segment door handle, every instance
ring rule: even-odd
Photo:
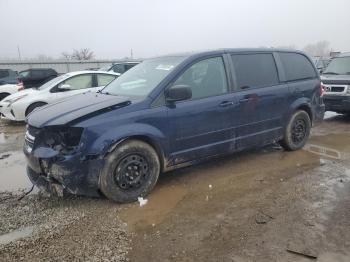
[[[251,98],[242,98],[244,99],[240,99],[239,102],[240,103],[244,103],[249,101],[253,99]]]
[[[224,107],[230,106],[235,104],[234,103],[233,101],[232,101],[224,101],[220,103],[219,106]]]

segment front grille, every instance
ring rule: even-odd
[[[338,86],[330,85],[324,85],[324,91],[327,93],[341,93],[345,91],[346,90],[346,86],[340,86],[336,85]]]
[[[344,91],[345,87],[339,86],[331,86],[331,92],[343,92]]]

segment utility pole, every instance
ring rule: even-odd
[[[132,48],[130,53],[131,55],[131,59],[133,59],[133,49]]]
[[[18,53],[19,60],[21,61],[21,55],[19,45],[17,45]]]

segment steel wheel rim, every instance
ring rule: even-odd
[[[292,139],[293,143],[298,144],[302,143],[304,140],[306,136],[306,123],[304,120],[300,119],[294,121],[292,128]]]
[[[131,154],[127,156],[120,160],[114,172],[115,183],[123,190],[134,190],[138,189],[148,180],[149,176],[149,164],[145,157],[141,155],[137,154]]]

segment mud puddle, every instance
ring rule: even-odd
[[[8,152],[0,154],[0,191],[16,191],[27,188],[31,187],[32,185],[26,174],[26,162],[24,156],[22,152],[16,152]]]
[[[289,242],[301,247],[305,246],[316,249],[321,261],[333,254],[322,254],[329,217],[337,211],[334,204],[339,200],[339,195],[350,187],[349,168],[344,167],[343,162],[350,160],[350,136],[346,133],[312,136],[304,151],[286,152],[274,146],[236,154],[202,164],[163,174],[154,192],[149,196],[147,205],[142,207],[135,203],[122,212],[121,217],[135,233],[133,240],[133,252],[129,253],[130,261],[249,261],[257,257],[266,256],[260,261],[304,261],[300,258],[286,251]],[[338,242],[337,238],[329,241]],[[335,254],[341,258],[341,254]],[[342,245],[340,249],[345,249]]]

